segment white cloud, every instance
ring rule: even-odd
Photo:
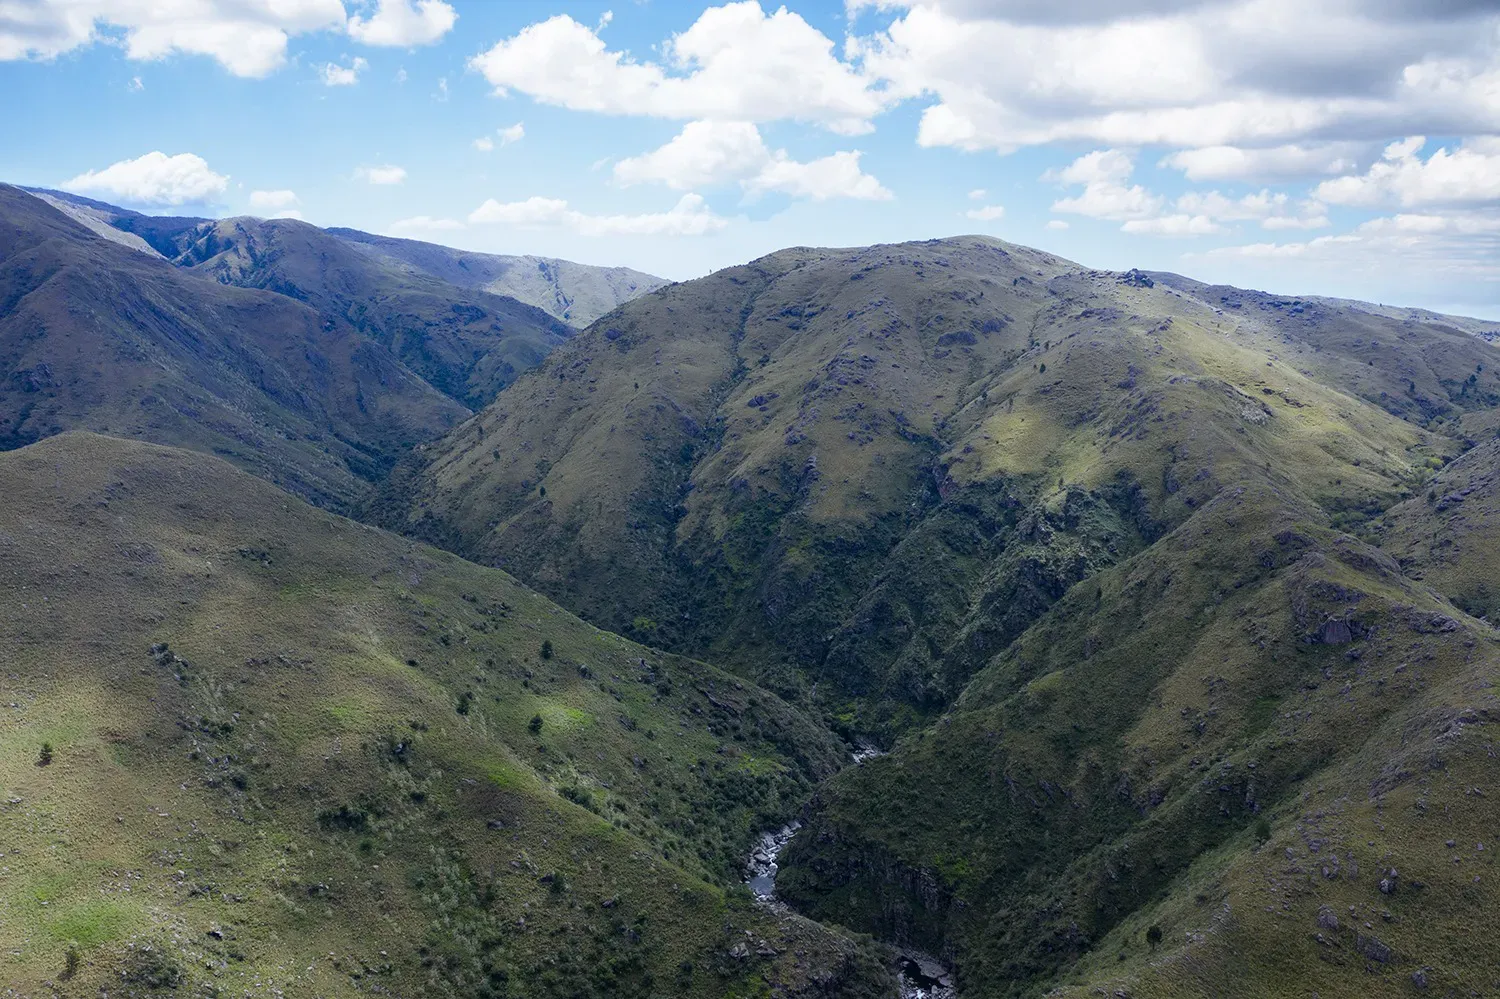
[[[342,28],[347,14],[341,0],[178,0],[169,4],[153,0],[69,0],[65,2],[28,2],[21,0],[0,5],[0,60],[27,58],[52,58],[120,32],[126,56],[133,60],[156,60],[178,53],[211,56],[235,76],[264,77],[284,64],[289,36],[313,31]]]
[[[302,219],[302,213],[296,209],[300,202],[296,194],[292,190],[282,189],[278,190],[253,190],[249,196],[249,206],[252,212],[262,217],[273,218],[285,218]]]
[[[213,172],[201,157],[190,153],[168,156],[158,150],[134,159],[119,161],[99,171],[89,171],[59,185],[64,190],[76,193],[101,195],[132,203],[160,206],[175,206],[190,202],[201,202],[226,191],[229,177]]]
[[[630,215],[590,215],[571,208],[565,200],[535,197],[519,202],[502,203],[490,198],[471,213],[468,220],[472,224],[497,224],[525,228],[565,228],[586,236],[626,235],[698,236],[720,230],[728,226],[728,220],[714,214],[697,194],[686,194],[667,212]]]
[[[321,79],[325,86],[351,86],[357,83],[359,74],[368,67],[368,62],[361,57],[355,57],[347,68],[331,62],[322,66],[320,70]]]
[[[515,124],[498,130],[502,145],[507,145],[519,141],[524,138],[525,134],[524,124],[520,121]]]
[[[888,103],[856,67],[836,57],[833,41],[785,6],[768,14],[753,0],[705,9],[693,25],[661,44],[663,62],[637,61],[624,51],[610,50],[597,32],[563,14],[531,25],[471,60],[470,66],[483,74],[500,95],[514,89],[544,103],[585,111],[682,119],[724,119],[758,122],[786,119],[816,122],[844,134],[869,131],[869,120]]]
[[[1163,159],[1161,165],[1179,169],[1192,181],[1237,180],[1262,181],[1301,179],[1306,177],[1344,173],[1354,169],[1366,144],[1354,142],[1293,144],[1262,148],[1244,148],[1232,146],[1211,146],[1174,152]]]
[[[877,201],[892,200],[893,194],[874,177],[861,171],[859,162],[862,154],[857,151],[841,151],[805,163],[790,159],[784,151],[777,151],[759,171],[745,182],[746,191],[751,194],[774,192],[816,200],[824,200],[837,197]]]
[[[486,136],[482,136],[473,140],[472,144],[475,149],[482,152],[490,152],[494,150],[495,145],[493,140]]]
[[[454,8],[442,0],[417,0],[414,6],[409,0],[379,0],[376,13],[368,19],[358,16],[350,17],[347,26],[350,36],[361,43],[373,46],[406,47],[426,45],[436,42],[451,30],[457,18]]]
[[[682,190],[737,181],[750,196],[773,192],[821,200],[838,196],[866,200],[889,200],[893,195],[873,177],[861,171],[859,151],[839,152],[807,162],[794,161],[785,150],[772,151],[766,146],[755,123],[741,121],[696,121],[687,123],[676,137],[652,152],[618,161],[613,168],[616,180],[626,185],[655,181]]]
[[[1395,206],[1409,208],[1500,203],[1500,140],[1472,139],[1454,149],[1438,148],[1424,161],[1419,154],[1426,141],[1420,136],[1389,144],[1382,158],[1361,175],[1346,176],[1324,182],[1317,187],[1315,196],[1334,204],[1364,207]]]
[[[1070,224],[1064,220],[1052,219],[1047,222],[1045,228],[1052,230],[1066,230],[1070,228]]]
[[[1218,191],[1198,192],[1190,191],[1177,198],[1175,206],[1179,213],[1204,217],[1217,221],[1258,221],[1264,229],[1305,229],[1326,227],[1330,224],[1323,205],[1315,200],[1308,200],[1295,204],[1288,194],[1264,189],[1236,199],[1224,196]]]
[[[131,92],[138,92],[144,90],[144,85],[141,76],[133,76],[127,85],[127,90]]]
[[[386,231],[388,235],[430,234],[462,230],[466,228],[463,222],[455,220],[422,215],[399,220],[391,224]]]
[[[365,181],[372,185],[383,186],[397,185],[403,183],[407,176],[407,171],[400,166],[390,165],[362,166],[355,171],[355,179]]]
[[[988,205],[968,210],[965,214],[967,218],[980,221],[995,221],[1003,217],[1005,210],[1003,206],[997,205]]]
[[[987,190],[981,188],[977,189],[974,189],[968,192],[968,198],[971,200],[984,200],[988,195]]]
[[[1432,120],[1441,135],[1500,132],[1500,7],[1480,0],[1429,3],[1416,0],[1156,0],[1050,3],[1033,0],[912,0],[872,5],[889,13],[873,30],[846,46],[851,60],[883,86],[887,99],[926,102],[918,134],[920,144],[1003,151],[1031,145],[1084,141],[1113,146],[1170,145],[1186,151],[1209,147],[1283,151],[1267,156],[1205,155],[1193,166],[1218,180],[1240,170],[1328,171],[1328,144],[1363,141],[1409,127],[1411,120]],[[1286,150],[1313,149],[1306,158]]]
[[[1222,227],[1205,215],[1191,215],[1179,213],[1150,218],[1128,220],[1120,227],[1127,233],[1169,236],[1193,236],[1218,233],[1223,231]]]
[[[1095,183],[1119,182],[1129,178],[1135,169],[1132,155],[1117,149],[1105,149],[1090,152],[1079,157],[1068,166],[1060,170],[1047,172],[1042,178],[1067,185],[1083,185]]]
[[[1139,185],[1125,186],[1133,170],[1133,158],[1122,150],[1108,149],[1094,151],[1079,157],[1068,166],[1058,171],[1050,171],[1042,178],[1070,186],[1085,185],[1080,194],[1055,201],[1051,207],[1054,212],[1083,215],[1088,217],[1119,221],[1144,219],[1156,216],[1164,200]]]

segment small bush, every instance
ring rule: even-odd
[[[538,714],[533,716],[528,725],[528,730],[534,735],[539,734],[542,730],[544,722],[541,716]]]
[[[50,742],[43,742],[40,751],[37,763],[38,766],[43,767],[50,765],[53,761],[54,756],[53,752],[53,748]]]
[[[544,640],[540,650],[540,655],[543,660],[550,660],[553,656],[553,648],[550,640]]]

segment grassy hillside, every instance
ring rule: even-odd
[[[532,305],[483,291],[465,289],[422,273],[389,265],[323,230],[301,221],[234,218],[205,223],[177,235],[176,263],[224,283],[273,291],[306,303],[328,315],[338,316],[391,352],[438,389],[470,408],[481,408],[521,372],[530,369],[573,332],[569,326]]]
[[[73,432],[0,456],[0,648],[5,648],[0,721],[0,960],[6,985],[19,995],[153,995],[654,996],[879,995],[891,985],[874,948],[753,904],[736,883],[742,854],[756,831],[787,816],[845,757],[836,743],[769,693],[703,664],[655,652],[592,628],[499,573],[319,511],[208,456]]]
[[[340,319],[277,294],[228,287],[180,270],[164,260],[101,237],[42,201],[14,187],[0,187],[0,446],[13,448],[71,428],[104,431],[218,454],[285,488],[324,504],[347,504],[415,442],[436,437],[468,414],[464,407],[436,390],[387,350]]]
[[[1500,964],[1468,943],[1496,902],[1490,832],[1497,822],[1490,735],[1500,636],[1401,574],[1391,557],[1329,527],[1328,514],[1284,486],[1247,482],[1222,492],[1150,549],[1080,584],[983,670],[938,723],[821,788],[811,824],[788,849],[779,887],[802,911],[950,954],[965,994],[989,996],[1077,995],[1210,996],[1409,996],[1422,981],[1442,995],[1487,994],[1500,985]]]
[[[419,241],[380,236],[351,229],[335,228],[326,231],[384,264],[403,267],[414,273],[434,277],[461,288],[489,292],[530,304],[575,327],[582,328],[618,306],[667,284],[663,279],[628,268],[592,266],[553,258],[477,253]]]
[[[422,457],[389,492],[380,517],[478,559],[502,565],[605,627],[726,662],[799,699],[815,684],[835,724],[890,736],[940,712],[971,675],[1078,581],[1145,548],[1251,469],[1300,488],[1342,526],[1369,519],[1462,445],[1447,434],[1451,420],[1500,400],[1489,345],[1458,329],[1272,296],[1161,280],[1091,271],[1043,253],[976,237],[854,250],[790,250],[638,299],[586,332]]]

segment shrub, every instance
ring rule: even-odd
[[[39,754],[37,765],[43,767],[50,765],[53,761],[53,748],[50,742],[43,742]]]
[[[1163,936],[1162,928],[1158,925],[1153,925],[1146,931],[1145,938],[1147,943],[1153,950],[1161,943]]]
[[[540,653],[542,660],[550,660],[553,655],[553,648],[550,640],[544,640],[541,647]]]
[[[539,734],[542,730],[544,722],[539,713],[533,717],[528,724],[528,730],[534,735]]]

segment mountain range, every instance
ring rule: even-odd
[[[471,996],[872,996],[914,993],[904,966],[937,967],[921,986],[967,997],[1484,995],[1500,990],[1500,967],[1479,940],[1496,904],[1493,737],[1500,484],[1500,324],[1388,306],[1209,285],[1170,273],[1095,270],[1041,251],[978,236],[852,249],[792,248],[682,284],[534,258],[495,258],[291,221],[171,219],[0,186],[1,546],[8,598],[0,825],[10,866],[0,928],[15,982],[148,995],[197,991]],[[756,901],[741,882],[754,843],[786,825],[773,902]]]

